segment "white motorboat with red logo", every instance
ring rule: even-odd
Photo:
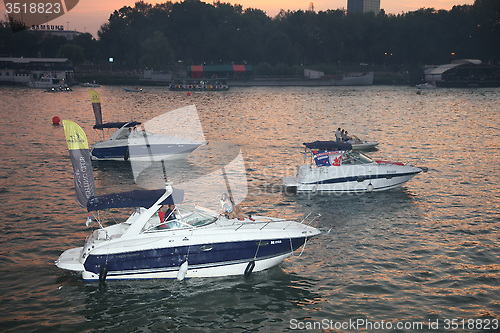
[[[283,181],[284,185],[298,192],[334,192],[341,193],[382,191],[396,188],[401,186],[423,170],[421,168],[408,164],[378,160],[373,160],[367,156],[357,151],[353,151],[351,144],[332,141],[316,141],[309,143],[304,143],[307,155],[310,159],[310,163],[298,166],[296,175],[292,177],[285,177]]]

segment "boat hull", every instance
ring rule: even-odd
[[[178,276],[181,265],[186,261],[188,262],[188,269],[185,277],[212,277],[244,274],[249,263],[253,261],[255,265],[252,271],[261,271],[277,265],[292,254],[291,249],[295,250],[304,244],[305,238],[298,239],[277,239],[258,241],[201,244],[191,246],[171,247],[130,252],[123,252],[106,255],[90,255],[85,262],[82,277],[86,280],[97,280],[107,260],[107,279],[137,279],[160,278],[174,278]],[[259,243],[268,243],[267,245],[259,247]]]
[[[192,267],[189,263],[186,275],[182,278],[204,278],[230,276],[244,275],[249,266],[251,261],[246,262],[222,264],[203,267]],[[128,280],[163,279],[179,279],[179,274],[180,266],[167,269],[154,269],[154,270],[123,274],[107,274],[106,280]],[[254,260],[254,266],[251,272],[259,272],[273,267],[278,265],[292,255],[289,253],[284,255],[272,257],[273,258]],[[99,275],[88,271],[82,271],[82,278],[87,281],[95,281],[99,280]]]
[[[193,151],[201,145],[199,144],[163,144],[139,145],[129,146],[125,139],[123,144],[117,143],[110,144],[106,141],[95,144],[91,151],[91,156],[93,160],[124,161],[130,160],[135,161],[151,161],[172,160],[185,158]]]
[[[368,150],[375,149],[378,145],[380,143],[376,142],[363,142],[361,143],[351,143],[352,146],[352,150]]]
[[[298,192],[324,192],[353,193],[380,191],[388,190],[400,187],[422,171],[421,169],[413,166],[386,164],[382,165],[375,163],[364,165],[340,166],[314,167],[307,165],[300,166],[295,177],[285,177],[283,180],[284,185],[292,188]]]

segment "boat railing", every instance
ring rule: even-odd
[[[270,222],[266,222],[260,229],[261,231],[263,229],[270,224]]]
[[[93,239],[97,241],[100,240],[107,240],[111,239],[106,229],[95,229],[93,233]]]
[[[306,217],[299,223],[302,224],[308,225],[310,226],[315,220],[321,216],[321,214],[318,214],[314,216],[310,216],[312,215],[312,212],[308,212],[310,213],[306,215]],[[308,220],[310,217],[311,219],[308,222]]]

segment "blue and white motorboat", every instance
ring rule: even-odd
[[[211,277],[248,274],[270,268],[277,265],[290,256],[310,238],[319,234],[319,230],[306,224],[272,217],[254,216],[243,219],[230,219],[213,211],[199,207],[181,207],[175,199],[175,192],[170,186],[165,191],[159,190],[138,191],[91,198],[87,207],[90,211],[116,208],[137,207],[134,213],[124,222],[105,227],[100,227],[92,232],[83,246],[65,251],[56,262],[56,267],[81,273],[84,280],[172,278]],[[177,203],[174,213],[176,218],[161,222],[159,211],[163,204]],[[101,226],[105,222],[100,219],[95,221]]]
[[[373,160],[360,152],[352,150],[352,145],[348,143],[340,143],[333,141],[316,141],[309,143],[304,143],[306,150],[306,156],[310,157],[310,163],[298,166],[296,175],[292,177],[285,177],[283,181],[284,185],[298,192],[334,192],[341,193],[382,191],[396,188],[401,186],[423,170],[422,169],[409,164],[379,160]]]
[[[93,146],[91,151],[92,159],[96,160],[133,161],[151,161],[172,160],[185,158],[198,147],[205,143],[198,141],[183,137],[162,135],[158,135],[140,128],[141,122],[132,121],[130,122],[113,122],[94,125],[94,129],[117,129],[108,140],[97,142]]]
[[[156,117],[143,124],[137,121],[123,122],[113,122],[103,123],[100,96],[96,90],[89,90],[96,123],[93,128],[97,130],[116,129],[109,139],[104,140],[104,133],[101,141],[95,143],[91,151],[92,160],[131,161],[157,161],[183,159],[197,148],[205,143],[203,135],[197,135],[198,140],[185,136],[189,134],[197,134],[202,131],[195,106],[193,105],[181,108]],[[168,124],[169,133],[161,134],[145,129],[150,127],[160,131]],[[183,136],[174,135],[173,132],[182,133]]]
[[[181,280],[192,277],[212,277],[236,275],[246,275],[273,267],[292,255],[312,237],[321,234],[319,230],[305,222],[309,215],[300,223],[285,219],[261,216],[231,218],[224,214],[209,209],[187,205],[184,198],[186,191],[166,185],[165,189],[141,190],[97,196],[92,171],[85,133],[74,123],[63,119],[63,124],[74,170],[77,202],[91,212],[86,225],[96,226],[82,247],[65,250],[55,263],[58,268],[80,273],[84,280],[100,280],[168,278]],[[112,210],[132,207],[136,209],[126,221],[106,226],[107,219],[115,221],[110,215]],[[175,205],[167,215],[161,208],[165,205]],[[225,180],[234,181],[233,175],[228,175]],[[214,201],[218,200],[218,194],[214,194]]]

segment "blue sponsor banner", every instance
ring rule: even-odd
[[[327,166],[339,166],[341,165],[342,155],[342,151],[313,151],[313,154],[316,165],[320,167]]]

